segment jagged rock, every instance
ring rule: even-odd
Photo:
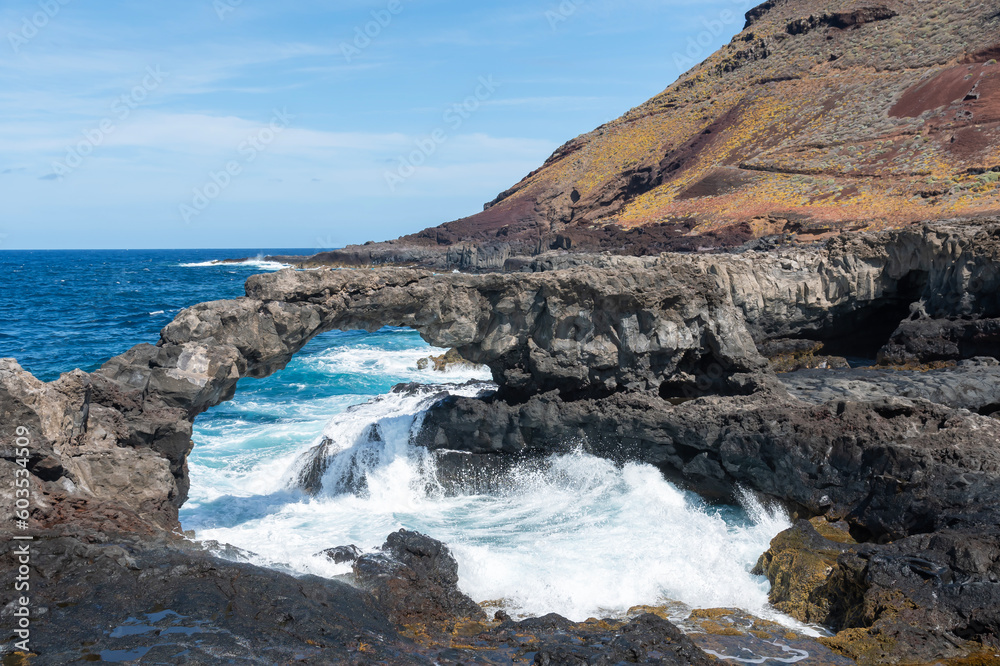
[[[477,366],[463,359],[455,349],[450,349],[445,354],[419,359],[417,363],[417,368],[423,370],[433,367],[434,371],[445,372],[452,369],[475,369]]]
[[[832,600],[817,594],[817,590],[828,580],[839,556],[856,543],[845,530],[833,540],[821,535],[813,524],[805,520],[800,520],[791,528],[782,532],[773,539],[768,550],[761,556],[753,571],[754,575],[766,575],[772,585],[768,600],[780,611],[808,623],[830,625]],[[815,522],[826,523],[821,517]]]
[[[600,400],[563,401],[553,394],[541,395],[519,405],[462,398],[449,399],[431,408],[415,441],[427,448],[461,450],[479,454],[493,453],[546,455],[580,446],[598,455],[620,459],[640,459],[660,467],[666,474],[710,497],[733,498],[737,486],[750,487],[804,509],[808,514],[844,517],[873,538],[893,538],[942,528],[948,524],[975,523],[985,515],[1000,516],[991,506],[1000,499],[1000,428],[995,420],[927,402],[893,397],[863,402],[837,401],[813,406],[771,391],[745,397],[706,397],[677,405],[649,396],[620,394]]]
[[[6,388],[2,396],[12,419],[39,424],[39,454],[52,455],[77,493],[119,502],[163,525],[172,524],[188,490],[186,462],[193,419],[210,406],[232,397],[239,377],[262,377],[280,368],[315,335],[331,329],[376,329],[386,325],[413,326],[432,344],[453,349],[469,362],[488,364],[499,387],[498,399],[519,403],[557,390],[561,400],[595,399],[614,394],[652,394],[676,402],[704,395],[740,395],[775,385],[756,346],[775,339],[806,338],[824,341],[826,353],[840,355],[838,346],[873,355],[913,307],[939,318],[961,311],[987,318],[1000,310],[1000,228],[989,226],[932,228],[833,239],[823,248],[726,256],[667,255],[651,258],[552,255],[533,262],[531,274],[478,276],[406,270],[281,272],[249,279],[246,298],[202,304],[182,311],[163,331],[159,345],[138,345],[91,374],[71,373],[45,386],[7,361],[0,380]],[[148,478],[141,488],[120,489],[126,478]],[[172,479],[160,478],[151,466],[165,465]],[[513,448],[491,439],[490,451]],[[704,472],[712,472],[704,460],[693,464]]]
[[[378,597],[344,582],[309,576],[299,577],[212,555],[228,549],[217,544],[195,544],[167,534],[110,534],[87,527],[63,525],[31,532],[31,566],[31,664],[53,666],[84,661],[153,661],[167,663],[216,663],[221,659],[237,664],[297,662],[405,666],[463,662],[506,666],[514,655],[529,655],[539,646],[573,645],[586,657],[625,653],[614,641],[652,655],[664,652],[662,664],[707,663],[705,654],[668,622],[623,622],[614,620],[559,626],[548,622],[488,623],[452,591],[445,595],[453,605],[440,605],[441,597],[427,596],[432,585],[446,580],[453,587],[446,547],[425,549],[415,536],[402,539],[412,550],[389,549],[410,564],[396,566],[380,583],[399,590],[384,597],[393,604],[435,599],[434,618],[471,623],[471,634],[425,636],[417,643],[389,618],[399,612],[415,621],[419,607],[383,605]],[[0,608],[14,607],[16,567],[0,570]],[[5,537],[0,544],[0,557],[11,561],[21,543]],[[10,636],[0,646],[9,663],[20,663]],[[580,651],[581,638],[593,639],[594,645]],[[123,522],[112,522],[108,526],[128,528]],[[453,606],[458,616],[447,616]]]
[[[179,415],[171,410],[158,410],[153,399],[147,412],[140,414],[130,409],[125,396],[114,396],[119,399],[112,407],[95,401],[105,394],[93,389],[101,381],[79,371],[65,374],[48,384],[38,381],[11,359],[0,359],[0,435],[0,456],[6,461],[17,460],[15,443],[22,429],[29,442],[30,458],[29,469],[37,483],[32,514],[41,522],[47,522],[59,514],[58,502],[51,503],[41,500],[47,494],[53,497],[75,496],[85,500],[115,504],[129,512],[140,514],[159,527],[172,528],[172,504],[186,480],[184,460],[190,448],[190,424],[179,420]],[[162,435],[158,448],[142,445],[139,431],[155,430]],[[177,443],[177,450],[172,452],[167,449],[168,443]],[[137,421],[143,421],[141,428],[129,427]],[[85,513],[79,519],[85,521],[89,514]]]
[[[54,531],[38,532],[31,546],[31,651],[30,664],[50,666],[87,661],[135,661],[169,663],[217,663],[220,658],[242,664],[258,663],[265,654],[268,662],[289,662],[306,658],[317,663],[360,663],[374,659],[392,664],[434,663],[418,655],[417,646],[403,637],[370,595],[342,582],[312,577],[297,578],[277,571],[218,559],[179,539],[107,535],[77,528],[76,535]],[[17,593],[14,589],[15,567],[2,568],[0,603],[6,609]],[[4,538],[0,553],[6,562],[15,559],[11,552],[21,543]],[[9,656],[14,650],[5,632],[2,651]]]
[[[840,12],[824,13],[817,16],[813,14],[807,18],[797,19],[787,24],[786,32],[791,35],[801,35],[818,28],[829,27],[840,29],[850,28],[873,22],[886,20],[898,16],[897,12],[882,6],[865,7],[849,12]]]
[[[332,460],[332,456],[342,452],[341,446],[327,437],[323,437],[320,443],[311,449],[306,455],[304,463],[298,472],[298,487],[310,494],[318,494],[324,487],[323,482]],[[365,451],[357,451],[335,487],[329,488],[332,493],[345,492],[363,492],[367,487],[364,465],[365,461]],[[376,422],[367,427],[361,437],[365,443],[379,443],[384,441],[380,427]]]
[[[980,651],[983,646],[968,639],[982,642],[990,655],[1000,649],[1000,584],[996,562],[1000,552],[1000,537],[994,520],[987,519],[975,530],[941,530],[932,535],[916,535],[888,544],[857,544],[845,539],[830,540],[822,536],[805,520],[777,536],[756,567],[772,581],[771,601],[780,609],[801,620],[820,623],[840,629],[836,636],[819,641],[863,664],[932,663]]]
[[[353,545],[340,546],[322,551],[322,554],[337,564],[351,562],[355,562],[361,555],[361,551],[357,547]]]
[[[637,663],[685,666],[709,666],[717,662],[709,657],[674,625],[652,613],[646,613],[626,622],[608,620],[573,623],[555,614],[516,623],[505,622],[499,627],[480,637],[487,642],[502,641],[512,643],[520,637],[525,649],[535,653],[534,662],[537,666],[575,666],[583,664],[606,664]]]
[[[389,536],[379,552],[363,555],[354,562],[354,573],[359,584],[370,590],[395,621],[401,624],[439,625],[457,619],[485,620],[486,614],[472,599],[458,590],[458,564],[446,546],[440,542],[416,532],[401,529]]]
[[[488,365],[499,388],[493,397],[443,399],[429,413],[417,439],[428,448],[461,450],[479,455],[552,453],[578,443],[601,455],[649,461],[707,496],[730,497],[738,484],[781,499],[804,514],[846,519],[857,538],[877,542],[945,533],[967,534],[997,522],[1000,421],[954,408],[990,395],[990,386],[979,385],[968,398],[956,394],[950,381],[905,379],[914,397],[891,394],[893,381],[872,380],[882,395],[818,400],[820,392],[773,375],[757,347],[774,340],[817,339],[829,355],[873,356],[905,318],[986,320],[1000,316],[1000,227],[955,225],[833,238],[820,247],[729,255],[667,255],[645,258],[551,253],[530,263],[531,273],[468,275],[409,270],[280,272],[247,280],[247,297],[186,308],[163,330],[158,345],[139,345],[88,375],[77,371],[45,385],[10,361],[0,362],[0,429],[5,467],[16,464],[9,444],[15,423],[31,429],[35,454],[31,526],[81,525],[110,530],[116,522],[140,533],[177,529],[177,508],[186,496],[191,423],[198,414],[233,395],[240,377],[263,377],[280,368],[313,337],[327,330],[410,326],[435,346],[455,349],[465,360]],[[966,631],[969,638],[988,641],[993,619],[963,624],[950,615],[946,631]],[[955,592],[958,605],[971,603],[989,577],[955,565],[972,583]],[[995,371],[984,366],[958,369],[964,378]],[[812,403],[796,399],[786,389],[815,396]],[[976,411],[996,413],[990,403]]]
[[[880,364],[890,365],[925,364],[937,361],[951,361],[983,357],[1000,357],[1000,318],[964,320],[926,319],[905,320],[901,323],[888,342],[880,351],[878,358]]]

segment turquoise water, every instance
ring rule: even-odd
[[[748,573],[773,536],[789,525],[786,515],[747,499],[742,507],[713,507],[667,483],[656,469],[638,462],[619,466],[581,452],[557,456],[512,470],[491,494],[469,488],[445,489],[437,482],[434,457],[409,443],[424,411],[440,391],[473,395],[491,378],[484,368],[444,373],[416,368],[419,359],[438,353],[408,329],[384,329],[377,332],[331,332],[315,339],[282,371],[266,379],[242,379],[236,398],[197,418],[189,466],[192,484],[189,501],[180,509],[183,528],[194,530],[198,538],[238,546],[253,562],[294,572],[331,576],[349,571],[318,554],[324,549],[352,543],[363,549],[377,548],[389,533],[402,527],[420,530],[449,544],[460,564],[460,587],[478,601],[489,601],[515,615],[557,612],[574,619],[622,613],[633,605],[677,601],[684,607],[738,607],[763,616],[777,617],[767,606],[767,583]],[[215,265],[211,261],[247,251],[191,251],[0,253],[3,289],[0,299],[0,356],[12,356],[46,381],[77,366],[92,371],[108,358],[140,342],[156,342],[159,330],[185,305],[243,294],[242,283],[252,273],[281,267],[254,260],[242,265]],[[299,483],[301,470],[318,454],[328,469],[315,496],[304,493]],[[415,393],[390,393],[393,385],[413,381],[438,388]],[[326,439],[321,455],[313,449]]]

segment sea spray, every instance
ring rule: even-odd
[[[573,619],[621,614],[634,605],[678,601],[690,607],[735,607],[769,617],[766,580],[748,573],[773,536],[790,525],[786,515],[746,495],[742,507],[714,507],[668,483],[656,467],[636,462],[619,465],[580,450],[514,465],[491,484],[491,491],[442,485],[435,455],[410,443],[426,408],[448,393],[477,394],[484,384],[458,385],[467,380],[487,380],[486,370],[443,373],[415,368],[417,359],[436,353],[411,332],[385,331],[375,334],[337,334],[337,343],[308,350],[278,376],[243,389],[226,415],[211,413],[198,426],[197,447],[192,457],[192,502],[182,510],[185,527],[197,529],[198,539],[212,539],[252,551],[257,563],[326,576],[348,573],[350,565],[334,563],[318,553],[333,546],[354,544],[367,551],[378,547],[389,533],[405,526],[446,542],[459,560],[461,589],[477,600],[495,600],[516,616],[557,612]],[[310,492],[303,490],[303,469],[319,458],[325,463]],[[393,382],[451,382],[452,385],[389,391]],[[322,396],[324,383],[351,388],[348,395]]]
[[[252,259],[247,259],[238,261],[213,259],[209,261],[181,263],[179,267],[184,268],[207,267],[230,267],[235,266],[244,267],[248,267],[262,271],[278,271],[291,265],[275,261],[265,260],[262,255]]]

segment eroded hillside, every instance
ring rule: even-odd
[[[543,166],[489,204],[482,213],[399,239],[393,246],[456,247],[470,240],[482,248],[506,244],[516,254],[532,248],[615,249],[638,254],[731,245],[777,233],[792,233],[805,240],[844,230],[873,230],[932,220],[1000,212],[1000,1],[991,0],[954,3],[907,0],[770,0],[747,13],[746,27],[726,45],[657,96],[618,119],[563,145]],[[363,250],[375,258],[386,247]],[[489,264],[503,258],[494,251]]]

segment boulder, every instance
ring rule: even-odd
[[[363,555],[354,562],[354,575],[360,585],[371,591],[396,622],[404,624],[438,625],[459,619],[486,620],[486,614],[474,601],[458,589],[458,565],[447,546],[438,541],[417,532],[402,529],[388,536],[379,552]]]
[[[361,551],[357,547],[352,545],[334,547],[326,550],[321,553],[336,564],[355,562],[361,555]]]

